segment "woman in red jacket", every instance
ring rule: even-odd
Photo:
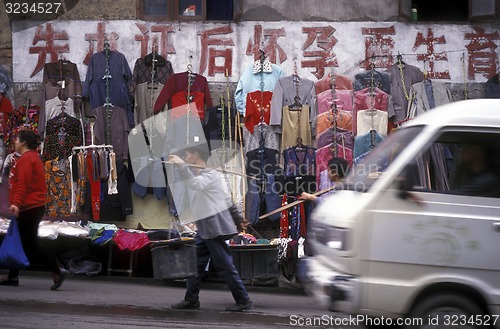
[[[31,263],[39,256],[40,261],[47,265],[52,272],[54,283],[51,287],[52,291],[58,289],[66,277],[67,271],[59,267],[57,259],[38,243],[38,226],[44,214],[47,190],[44,166],[36,149],[40,144],[40,137],[32,131],[28,130],[22,130],[17,135],[14,140],[15,151],[21,155],[12,167],[9,177],[9,191],[10,213],[17,218],[20,236],[24,251]],[[19,285],[18,275],[20,269],[10,269],[8,275],[1,278],[0,285],[15,286]]]

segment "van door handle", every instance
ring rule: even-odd
[[[493,225],[493,229],[497,232],[500,232],[500,222],[496,222],[491,225]]]

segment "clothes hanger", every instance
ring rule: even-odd
[[[297,152],[304,152],[306,148],[307,147],[303,144],[302,139],[301,137],[297,137],[297,141],[295,147],[294,145],[294,150]]]
[[[402,68],[403,70],[405,67],[406,63],[403,61],[402,56],[398,51],[398,54],[396,58],[397,58],[397,63],[398,67]]]
[[[145,63],[148,66],[152,66],[153,62],[155,63],[155,66],[165,66],[166,62],[166,59],[157,52],[157,46],[156,42],[153,42],[152,51],[152,52],[144,57]]]

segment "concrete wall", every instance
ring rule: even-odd
[[[272,21],[286,20],[297,21],[397,21],[399,0],[379,0],[375,1],[357,0],[249,0],[242,0],[242,13],[241,20]]]

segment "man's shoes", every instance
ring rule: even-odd
[[[178,309],[195,310],[199,310],[200,308],[200,302],[198,301],[194,302],[190,302],[185,300],[182,300],[181,302],[173,304],[170,306],[174,309]]]
[[[68,274],[68,272],[66,269],[60,268],[59,274],[57,279],[55,281],[54,279],[54,283],[51,287],[51,290],[55,291],[56,290],[60,287],[66,278]]]
[[[236,303],[235,305],[226,308],[226,311],[237,312],[244,312],[253,308],[254,305],[253,304],[252,300],[249,300],[249,301],[239,304],[241,303]]]
[[[19,286],[19,282],[18,278],[13,278],[9,279],[1,280],[0,283],[1,286]]]

